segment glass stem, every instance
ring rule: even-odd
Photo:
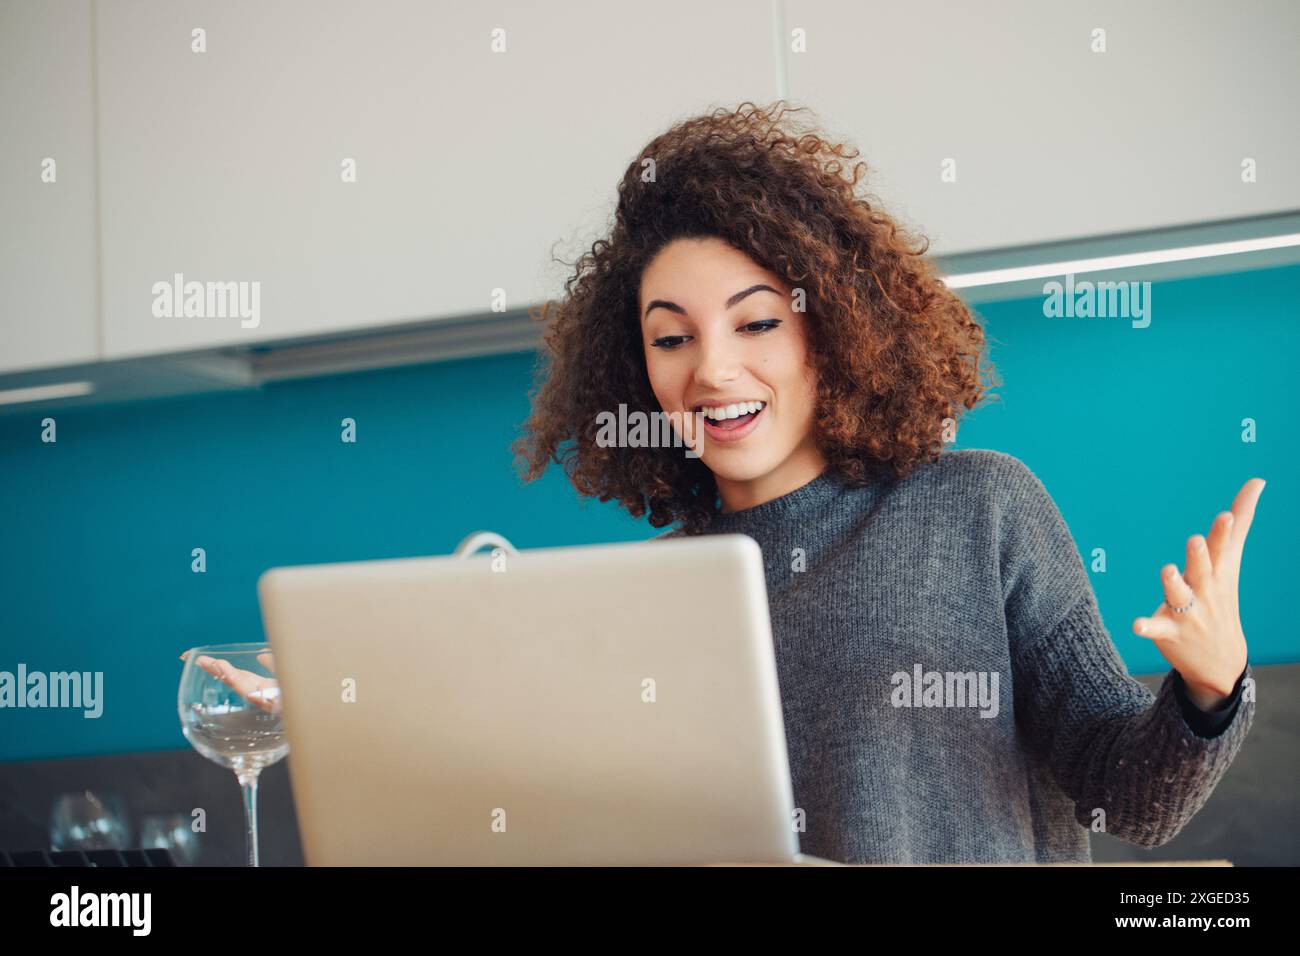
[[[252,771],[241,774],[238,778],[242,790],[246,824],[247,865],[251,867],[259,867],[259,859],[257,815],[257,793],[258,771]]]

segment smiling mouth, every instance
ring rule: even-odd
[[[744,414],[737,417],[718,421],[705,417],[705,426],[728,432],[735,431],[743,427],[761,415],[765,409],[761,409],[756,412]]]
[[[756,411],[721,420],[715,420],[707,416],[703,416],[704,427],[705,433],[719,443],[726,443],[740,441],[752,433],[767,410],[765,405]]]

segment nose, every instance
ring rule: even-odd
[[[739,359],[731,345],[725,337],[706,335],[701,338],[700,348],[697,353],[699,360],[695,370],[695,382],[701,388],[707,390],[718,390],[739,377],[741,371]]]

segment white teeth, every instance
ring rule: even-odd
[[[716,407],[704,406],[700,410],[706,417],[716,421],[725,420],[739,417],[746,414],[756,413],[765,407],[765,403],[761,401],[751,401]]]

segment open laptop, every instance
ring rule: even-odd
[[[517,551],[487,531],[466,539],[458,555],[271,569],[259,579],[259,598],[281,688],[292,788],[308,865],[625,865],[824,862],[800,855],[760,550],[752,539],[735,534],[636,543]],[[498,545],[489,553],[468,553],[483,544]]]

